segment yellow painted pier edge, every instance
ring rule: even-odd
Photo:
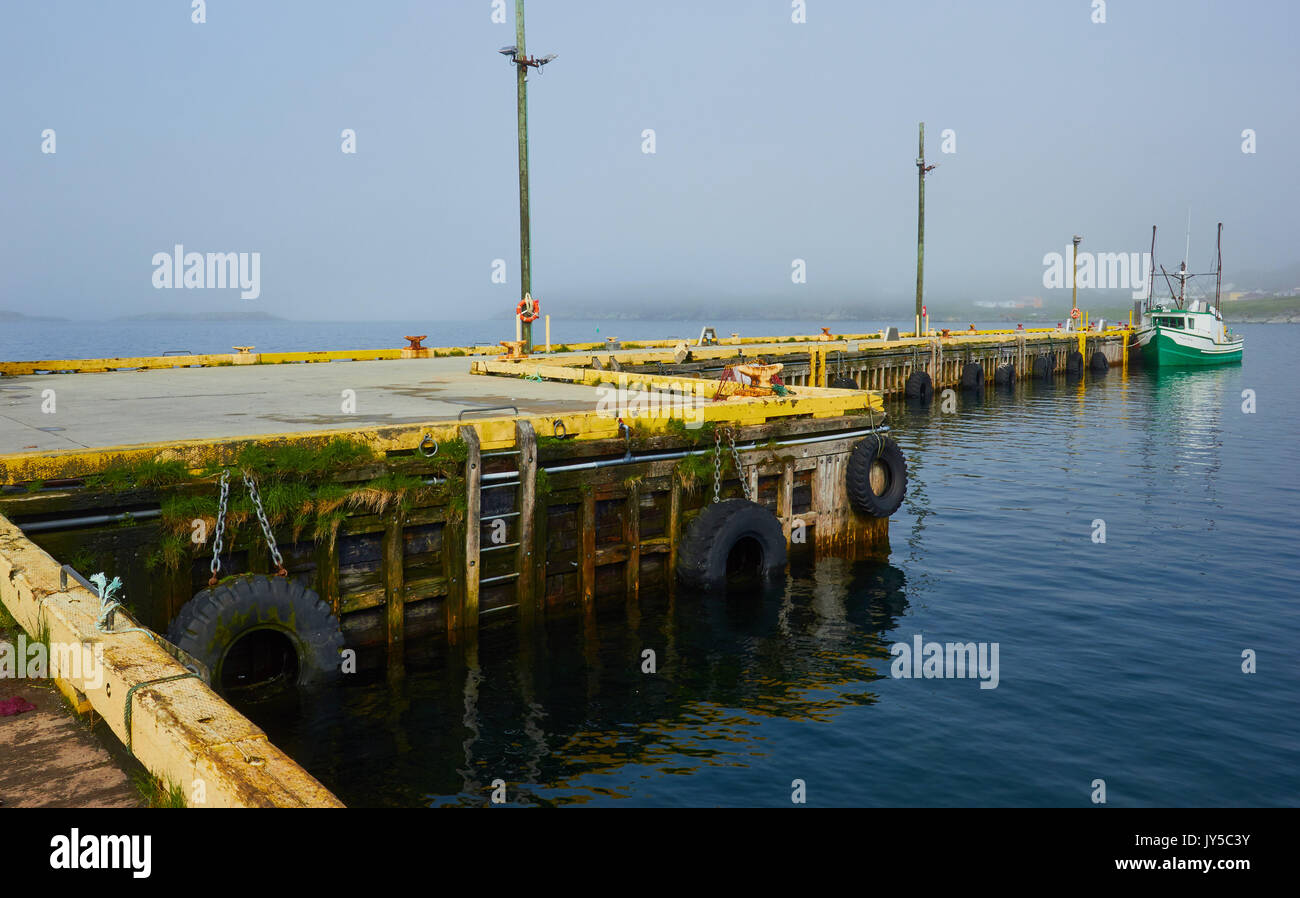
[[[189,807],[342,807],[340,800],[268,740],[264,732],[230,706],[143,633],[106,633],[96,629],[99,597],[73,582],[61,587],[59,563],[24,536],[20,529],[0,516],[0,601],[27,633],[48,633],[50,644],[93,653],[102,647],[103,669],[87,672],[85,663],[51,671],[61,691],[74,697],[74,707],[98,713],[117,737],[155,778],[180,785]],[[52,652],[51,666],[60,653]]]

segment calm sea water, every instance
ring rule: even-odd
[[[1291,381],[1299,328],[1243,325],[1248,345],[1243,365],[1215,370],[1105,375],[1079,384],[1030,385],[959,403],[955,413],[892,407],[894,430],[908,457],[911,481],[905,506],[893,519],[888,561],[849,563],[833,559],[795,570],[767,593],[736,602],[644,595],[637,614],[603,606],[595,617],[552,618],[523,644],[512,626],[486,628],[474,654],[433,643],[411,646],[406,677],[390,683],[381,671],[360,674],[338,689],[244,708],[280,745],[351,805],[483,805],[496,778],[507,782],[509,801],[529,805],[790,805],[792,779],[803,779],[809,805],[1089,805],[1093,780],[1104,779],[1109,805],[1296,805],[1300,799],[1300,620],[1295,582],[1300,554],[1300,399]],[[969,679],[893,679],[889,647],[919,634],[926,640],[998,643],[998,688]],[[388,333],[434,332],[421,327],[339,325],[337,346],[393,345]],[[298,349],[287,324],[279,337],[210,336],[214,345],[156,347],[202,350],[245,340]],[[626,339],[665,333],[664,324],[601,323]],[[92,345],[144,351],[129,335],[99,336]],[[763,322],[742,332],[807,331],[813,326]],[[658,673],[641,673],[641,652],[656,651]],[[1245,650],[1256,653],[1258,673],[1241,672]],[[6,329],[0,355],[14,358],[13,335]],[[1256,412],[1242,412],[1244,390],[1254,390]],[[1093,542],[1097,520],[1105,523],[1105,543]]]

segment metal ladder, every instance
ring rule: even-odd
[[[517,466],[515,470],[481,474],[480,503],[484,492],[493,489],[514,489],[512,505],[514,510],[487,515],[481,515],[479,519],[481,528],[483,523],[498,520],[518,519],[520,515],[520,496],[519,489],[522,484],[521,473]],[[520,544],[516,535],[516,541],[484,545],[480,534],[480,559],[488,552],[519,549]],[[517,569],[508,573],[479,579],[480,587],[486,586],[519,578],[520,573]],[[484,460],[496,457],[519,456],[521,450],[517,448],[506,450],[497,450],[481,453],[479,458]],[[485,612],[481,610],[480,614],[509,609],[518,605],[517,600],[515,604],[498,606]]]

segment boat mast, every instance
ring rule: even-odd
[[[1153,225],[1150,258],[1151,259],[1148,288],[1148,296],[1143,311],[1149,314],[1153,306],[1154,284],[1155,253],[1156,231],[1156,225]]]
[[[1222,267],[1221,242],[1223,223],[1218,223],[1216,242],[1216,287],[1215,308],[1221,312],[1221,273]]]

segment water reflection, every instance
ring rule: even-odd
[[[1227,389],[1234,372],[1225,368],[1164,370],[1144,372],[1143,384],[1148,394],[1142,440],[1146,448],[1142,466],[1142,496],[1146,508],[1187,501],[1191,492],[1220,509],[1219,483],[1223,460],[1224,434],[1223,417],[1226,403],[1235,403]],[[1215,522],[1210,520],[1208,530],[1215,530]]]
[[[869,682],[888,674],[888,647],[879,634],[896,626],[908,608],[904,572],[887,563],[825,559],[745,595],[726,598],[680,593],[672,598],[646,598],[628,607],[602,605],[596,613],[549,617],[528,632],[509,625],[486,628],[478,638],[455,645],[415,646],[408,652],[406,677],[395,680],[385,676],[382,658],[370,659],[375,667],[344,688],[243,708],[277,743],[351,805],[482,805],[488,802],[493,780],[506,781],[509,801],[526,804],[566,804],[633,795],[641,778],[693,773],[712,765],[744,765],[746,757],[766,751],[755,726],[765,718],[830,722],[839,708],[876,702]],[[653,650],[657,672],[642,673],[646,650]]]

